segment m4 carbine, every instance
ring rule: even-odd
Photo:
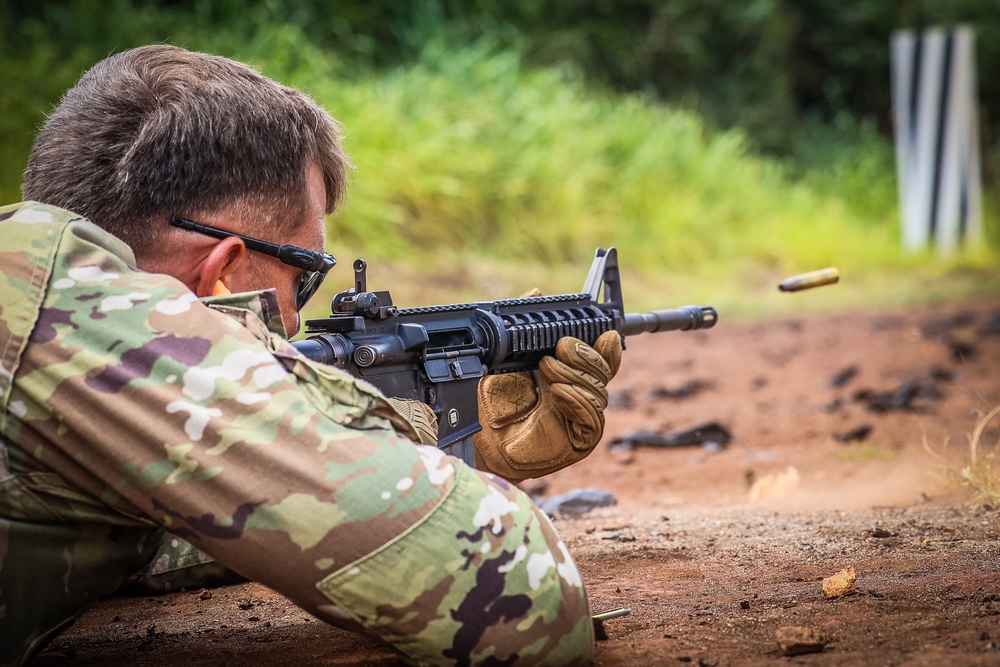
[[[717,322],[717,312],[710,306],[688,306],[645,313],[624,313],[616,249],[598,249],[581,293],[399,309],[393,304],[388,291],[367,291],[365,260],[359,259],[354,262],[355,287],[333,297],[331,317],[306,321],[308,338],[292,343],[305,357],[342,368],[376,386],[385,396],[419,400],[430,405],[439,418],[438,447],[474,466],[476,457],[471,437],[480,429],[477,390],[479,381],[487,374],[536,370],[542,357],[553,354],[558,339],[570,335],[592,345],[600,335],[615,328],[624,339],[633,334],[710,328]]]

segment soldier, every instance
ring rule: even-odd
[[[536,373],[491,377],[479,386],[484,429],[476,438],[478,471],[419,442],[434,443],[433,413],[421,403],[389,402],[368,384],[302,357],[286,339],[300,328],[298,312],[336,261],[325,252],[324,218],[343,199],[349,162],[341,149],[338,124],[309,98],[231,60],[158,44],[119,53],[95,65],[64,98],[37,136],[24,178],[24,203],[0,208],[0,637],[0,664],[20,664],[97,599],[114,591],[154,557],[165,531],[184,539],[236,573],[277,590],[319,618],[384,640],[416,664],[586,665],[592,651],[592,629],[584,587],[573,560],[549,521],[512,482],[547,473],[586,456],[602,435],[608,383],[620,364],[621,341],[613,331],[591,347],[567,338]],[[257,239],[298,248],[273,256]],[[186,219],[220,230],[210,235],[184,228]]]

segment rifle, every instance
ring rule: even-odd
[[[418,400],[430,405],[439,419],[438,447],[475,467],[475,452],[471,437],[479,430],[477,385],[486,374],[536,370],[542,357],[553,354],[558,339],[570,335],[592,345],[600,335],[615,328],[624,339],[634,334],[710,328],[717,322],[717,312],[710,306],[688,306],[645,313],[624,313],[616,248],[597,250],[581,293],[398,309],[388,291],[367,291],[366,263],[362,258],[354,261],[355,287],[337,294],[332,300],[330,317],[306,320],[308,338],[292,344],[308,358],[339,367],[369,382],[387,396]]]

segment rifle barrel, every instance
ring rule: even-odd
[[[621,333],[625,336],[644,333],[653,333],[667,331],[705,329],[713,327],[717,321],[717,313],[714,307],[703,305],[697,306],[683,306],[672,309],[658,310],[645,313],[631,313],[624,315],[625,323]]]

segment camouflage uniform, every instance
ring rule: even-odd
[[[130,249],[92,224],[61,209],[29,203],[0,208],[0,434],[0,664],[19,663],[48,636],[98,598],[115,590],[152,557],[165,530],[184,538],[236,572],[281,592],[317,617],[380,637],[418,664],[572,665],[589,663],[593,637],[585,592],[575,565],[549,520],[516,487],[413,442],[413,428],[369,385],[335,369],[308,361],[283,339],[273,291],[215,298],[209,309],[175,278],[138,271]]]

